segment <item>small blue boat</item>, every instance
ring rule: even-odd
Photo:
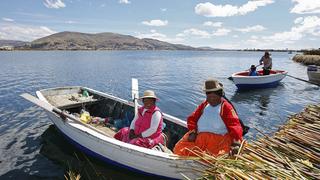
[[[239,89],[243,90],[244,89],[250,89],[269,88],[276,87],[283,78],[287,75],[287,71],[279,70],[272,70],[270,71],[270,75],[263,75],[263,70],[260,70],[256,72],[258,72],[259,76],[249,76],[249,72],[247,71],[238,72],[233,74],[232,73],[232,78],[235,84],[238,88]]]

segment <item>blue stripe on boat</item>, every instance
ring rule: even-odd
[[[121,168],[124,168],[131,171],[145,175],[150,176],[157,177],[163,179],[169,179],[176,180],[173,178],[167,177],[154,174],[153,174],[136,169],[119,163],[110,159],[107,158],[99,154],[94,152],[87,148],[81,145],[66,135],[61,131],[57,128],[59,131],[67,140],[68,141],[75,146],[80,150],[88,155],[89,155],[96,158],[101,160],[109,164],[117,166]]]
[[[271,82],[272,83],[256,84],[237,84],[235,85],[239,88],[237,89],[258,89],[267,88],[271,88],[275,87],[279,84],[280,80],[279,81]]]

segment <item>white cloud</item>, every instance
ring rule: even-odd
[[[139,38],[147,38],[156,39],[162,41],[173,43],[179,43],[183,41],[184,40],[180,37],[172,38],[167,37],[165,34],[160,33],[155,30],[150,30],[150,33],[137,33],[136,37]]]
[[[56,33],[56,32],[52,30],[47,27],[43,26],[38,27],[36,26],[21,25],[13,24],[0,24],[0,35],[1,33],[0,39],[20,40],[25,41],[30,41],[46,36]]]
[[[75,21],[69,20],[64,22],[67,24],[76,24],[78,22]]]
[[[254,32],[262,31],[266,29],[264,26],[260,25],[256,25],[254,26],[248,26],[244,28],[240,28],[234,29],[238,31],[239,31],[243,33]]]
[[[197,36],[201,38],[210,38],[211,36],[211,34],[206,31],[201,30],[194,28],[189,28],[191,29],[187,29],[182,32],[184,33],[180,33],[176,35],[179,37],[186,37],[191,35],[193,36]]]
[[[52,8],[57,9],[66,7],[66,5],[61,1],[63,0],[45,0],[44,3],[44,5],[48,8]]]
[[[241,6],[240,7],[227,4],[228,5],[216,5],[209,2],[197,4],[195,8],[195,13],[201,15],[208,17],[224,17],[240,15],[244,15],[250,12],[254,12],[257,8],[261,6],[265,6],[274,2],[273,0],[256,0],[254,1],[249,1],[245,4]]]
[[[150,26],[165,26],[169,23],[168,22],[167,20],[162,21],[164,20],[152,20],[148,21],[143,21],[142,24]]]
[[[308,16],[301,19],[301,17],[296,19],[294,22],[296,23],[296,26],[292,27],[290,31],[288,31],[277,33],[271,36],[263,37],[264,40],[275,41],[295,41],[299,40],[303,37],[307,35],[307,34],[316,36],[320,36],[320,18],[316,16]]]
[[[203,23],[204,26],[217,27],[221,27],[223,23],[221,22],[217,22],[207,21]]]
[[[7,18],[3,17],[2,20],[8,22],[14,22],[14,20],[10,18]]]
[[[294,21],[295,24],[299,24],[303,22],[303,17],[299,17],[300,18],[296,18]]]
[[[230,29],[222,28],[221,28],[217,30],[212,33],[213,36],[224,36],[230,33],[232,31]]]
[[[122,4],[129,4],[132,3],[128,0],[119,0],[119,3]]]
[[[296,3],[294,7],[292,8],[290,12],[293,13],[302,14],[319,13],[320,13],[320,1],[318,0],[292,0],[292,2]]]
[[[278,48],[282,49],[287,48],[300,49],[312,47],[319,47],[316,43],[318,41],[310,41],[311,37],[312,38],[319,40],[320,36],[320,17],[316,16],[309,16],[305,17],[299,17],[294,20],[295,24],[290,30],[282,32],[278,32],[273,34],[269,36],[251,36],[249,39],[242,41],[242,45],[240,48],[246,47],[251,48]]]
[[[163,12],[167,11],[167,9],[165,8],[161,8],[162,13]]]

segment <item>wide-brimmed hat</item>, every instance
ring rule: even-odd
[[[144,90],[143,96],[139,98],[142,99],[147,98],[151,98],[158,99],[156,96],[154,91],[150,90],[146,90],[145,92]]]
[[[210,79],[206,81],[205,82],[203,89],[204,92],[214,92],[219,90],[223,90],[223,85],[218,81],[214,79]]]

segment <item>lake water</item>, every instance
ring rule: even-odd
[[[136,179],[147,178],[102,163],[91,158],[87,159],[83,154],[75,149],[59,134],[50,121],[43,110],[22,99],[19,94],[27,92],[35,95],[35,91],[40,89],[60,86],[79,85],[88,87],[126,99],[131,98],[131,78],[138,78],[140,93],[147,89],[154,89],[159,99],[158,106],[165,112],[180,118],[185,119],[205,97],[201,90],[205,80],[211,77],[216,78],[223,83],[227,96],[234,104],[240,116],[246,124],[252,127],[246,138],[254,141],[259,135],[254,127],[267,134],[272,134],[287,121],[287,117],[302,110],[307,104],[316,104],[320,102],[320,87],[288,77],[282,80],[281,84],[276,88],[242,92],[238,92],[233,82],[227,79],[232,73],[249,68],[251,64],[257,64],[263,53],[257,52],[215,51],[211,52],[193,51],[52,51],[48,52],[38,51],[25,51],[20,52],[0,52],[0,179],[62,179],[68,168],[82,173],[84,178],[119,179]],[[291,60],[293,55],[288,53],[272,52],[273,68],[285,70],[292,76],[307,79],[306,67]]]

